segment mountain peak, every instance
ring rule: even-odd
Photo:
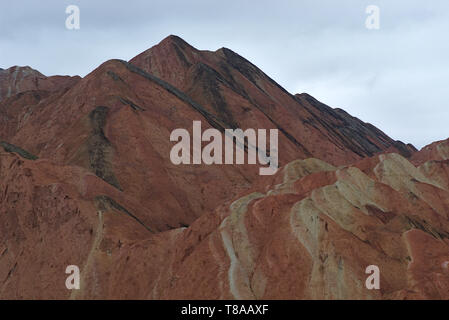
[[[33,90],[42,90],[51,92],[70,87],[76,83],[81,78],[77,76],[73,77],[67,76],[56,76],[48,77],[37,70],[34,69],[29,66],[16,66],[18,65],[7,68],[9,69],[0,69],[0,101],[3,99],[22,92]]]
[[[167,43],[174,43],[184,45],[188,45],[190,46],[187,42],[180,37],[176,35],[170,35],[166,37],[158,44]]]
[[[150,73],[160,78],[169,78],[169,83],[177,85],[176,80],[184,77],[185,71],[191,66],[196,63],[196,58],[201,52],[176,35],[169,35],[156,45],[146,50],[130,60],[129,62]]]
[[[37,70],[32,68],[29,66],[22,66],[14,65],[16,66],[12,66],[6,69],[0,69],[1,72],[5,74],[8,73],[16,73],[20,72],[27,76],[28,75],[32,75],[43,76],[44,78],[44,75]]]
[[[185,51],[190,52],[192,51],[197,52],[198,50],[191,45],[180,37],[176,35],[170,35],[166,37],[156,45],[150,48],[143,52],[142,53],[142,54],[147,55],[152,52],[155,51],[162,50],[167,51],[164,53],[168,53],[168,51]]]

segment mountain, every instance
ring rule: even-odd
[[[449,139],[442,141],[438,141],[426,146],[419,152],[412,154],[411,160],[414,164],[419,165],[423,164],[429,159],[440,161],[449,159]]]
[[[8,116],[8,132],[1,135],[1,140],[19,147],[40,158],[49,159],[60,165],[75,165],[88,170],[108,183],[107,190],[99,190],[98,194],[104,194],[118,202],[149,229],[157,232],[188,225],[203,214],[213,211],[217,203],[231,199],[247,189],[258,176],[257,166],[213,166],[203,165],[175,166],[169,159],[171,145],[169,141],[170,132],[177,128],[192,128],[193,120],[202,120],[203,129],[250,128],[279,129],[280,165],[299,158],[317,157],[338,166],[391,149],[400,150],[409,156],[413,149],[388,137],[379,130],[340,111],[335,111],[306,95],[292,96],[252,64],[228,49],[221,49],[215,52],[198,51],[177,37],[170,36],[154,47],[128,62],[117,60],[107,61],[66,91],[58,91],[39,100],[34,91],[5,100],[2,108]],[[221,181],[211,191],[211,181]],[[150,61],[152,65],[143,65],[142,61]]]
[[[148,240],[123,247],[120,255],[110,264],[109,275],[102,281],[113,284],[101,294],[111,298],[185,299],[449,299],[449,159],[441,160],[429,159],[423,166],[416,167],[401,155],[392,153],[364,159],[352,165],[339,168],[317,159],[296,160],[283,167],[270,184],[257,186],[250,192],[233,202],[218,207],[214,213],[202,216],[187,229],[174,230]],[[376,265],[380,271],[380,290],[366,290],[366,267]],[[95,288],[91,285],[80,295],[85,298],[96,298]],[[95,283],[93,276],[88,283]],[[130,269],[139,271],[131,274]]]
[[[225,122],[228,127],[247,128],[256,123],[255,127],[278,128],[283,135],[282,148],[291,151],[284,158],[284,164],[293,159],[313,156],[337,165],[345,164],[367,156],[372,156],[389,148],[393,151],[398,151],[408,157],[416,150],[413,146],[394,141],[372,125],[367,124],[339,109],[333,109],[321,103],[307,94],[292,95],[250,62],[227,48],[222,48],[214,52],[197,50],[177,36],[169,36],[160,43],[130,60],[130,63],[160,78],[185,92],[196,101],[205,106],[207,111]]]
[[[127,62],[120,60],[108,60],[84,78],[53,78],[53,86],[27,80],[43,77],[35,71],[1,78],[0,88],[9,88],[20,79],[26,79],[0,101],[0,156],[0,288],[1,298],[243,298],[247,297],[296,298],[354,297],[364,290],[360,269],[365,263],[383,263],[387,286],[381,291],[362,293],[365,298],[414,297],[443,297],[445,292],[440,287],[429,293],[412,281],[424,281],[420,270],[425,267],[424,253],[444,264],[447,229],[447,158],[432,159],[432,153],[420,155],[413,146],[392,139],[375,127],[349,115],[345,111],[327,106],[307,94],[292,95],[244,58],[224,47],[214,52],[197,50],[178,37],[171,36]],[[257,165],[174,165],[170,160],[170,133],[177,128],[186,128],[192,136],[192,121],[201,121],[202,129],[278,129],[280,170],[273,176],[259,177]],[[70,292],[65,287],[65,268],[68,264],[80,266],[82,275],[82,290]],[[407,280],[394,279],[395,272],[406,272],[418,259],[418,274]],[[446,285],[444,271],[434,267],[435,279]],[[413,165],[415,158],[425,163],[418,168]],[[313,227],[305,217],[317,222]]]
[[[58,76],[46,77],[38,71],[27,66],[23,67],[15,66],[5,70],[0,68],[0,101],[22,92],[33,90],[42,90],[51,92],[71,87],[71,86],[81,79],[77,76],[73,77],[67,76]]]

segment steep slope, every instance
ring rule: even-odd
[[[280,147],[284,150],[295,150],[282,158],[284,164],[293,159],[313,156],[336,165],[346,164],[388,149],[399,152],[408,158],[415,150],[413,146],[394,141],[376,128],[348,115],[341,110],[334,110],[306,94],[293,96],[275,82],[250,62],[227,48],[223,48],[214,52],[197,50],[177,36],[169,36],[160,43],[129,61],[131,63],[181,89],[195,100],[203,104],[209,112],[224,120],[233,127],[247,128],[256,127],[278,128],[282,134],[280,140]]]
[[[76,165],[87,169],[110,184],[117,192],[106,194],[131,212],[151,231],[160,231],[189,224],[202,214],[213,209],[220,201],[233,197],[250,186],[250,182],[257,174],[257,166],[218,166],[194,165],[176,166],[170,162],[170,133],[178,127],[191,129],[193,120],[202,120],[203,130],[213,127],[227,127],[220,120],[212,117],[198,104],[179,90],[123,61],[111,60],[102,65],[67,91],[51,95],[37,104],[29,105],[26,119],[20,121],[20,127],[7,142],[22,148],[40,158],[50,159],[60,165]],[[222,181],[211,189],[210,181]],[[98,195],[102,195],[103,190],[98,190]]]
[[[81,79],[78,75],[73,77],[67,76],[55,76],[47,77],[36,70],[29,67],[20,67],[16,66],[4,70],[0,68],[0,140],[10,141],[21,127],[25,124],[28,118],[39,103],[43,100],[51,96],[54,102],[59,96],[77,83]]]

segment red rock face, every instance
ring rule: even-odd
[[[399,152],[408,157],[416,150],[413,146],[394,141],[372,125],[363,122],[340,109],[332,109],[306,94],[291,95],[254,65],[228,48],[222,48],[214,52],[197,50],[178,37],[169,36],[156,46],[142,53],[129,61],[134,65],[170,83],[183,91],[206,107],[207,111],[224,121],[228,127],[250,128],[254,127],[277,128],[281,131],[280,150],[285,150],[281,159],[283,164],[298,158],[316,157],[337,165],[346,164],[388,149],[392,152]]]
[[[393,140],[376,128],[350,116],[342,110],[329,108],[307,94],[291,95],[248,61],[228,49],[200,51],[173,35],[129,62],[114,60],[106,62],[84,78],[58,87],[25,87],[0,101],[0,152],[0,182],[0,298],[117,298],[152,299],[192,298],[212,299],[268,298],[277,299],[331,299],[448,298],[449,171],[443,147],[434,146],[441,157],[434,157],[423,151],[416,153],[413,147]],[[259,177],[257,165],[173,165],[170,160],[170,133],[177,128],[185,128],[191,133],[193,120],[200,120],[203,128],[279,129],[280,170],[273,176]],[[81,290],[72,291],[65,289],[67,265],[78,265],[81,270]],[[378,265],[381,271],[381,290],[367,290],[365,269],[368,265]],[[0,82],[0,87],[9,89],[11,77]],[[407,158],[411,156],[423,164],[416,168]]]
[[[435,142],[425,147],[420,151],[415,153],[411,158],[412,162],[419,165],[429,160],[435,160],[439,161],[444,160],[449,160],[449,138],[448,140]]]
[[[80,80],[80,77],[58,76],[47,77],[35,70],[29,67],[21,67],[15,66],[5,70],[0,69],[0,101],[19,93],[32,90],[40,90],[53,92],[62,89],[69,88],[78,81]]]

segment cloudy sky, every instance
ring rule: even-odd
[[[128,60],[171,34],[177,35],[199,49],[215,50],[221,47],[227,47],[247,58],[292,93],[306,92],[330,106],[342,108],[365,121],[372,123],[395,139],[412,143],[419,148],[431,142],[449,137],[449,0],[418,1],[414,0],[338,0],[247,1],[183,0],[113,0],[53,0],[37,1],[31,0],[9,1],[1,0],[0,5],[0,69],[16,65],[28,65],[47,75],[64,74],[84,76],[108,59],[117,58]],[[80,30],[68,30],[64,24],[68,15],[64,12],[69,4],[80,7]],[[380,9],[380,30],[370,30],[364,25],[368,15],[365,11],[368,5],[377,5]]]

